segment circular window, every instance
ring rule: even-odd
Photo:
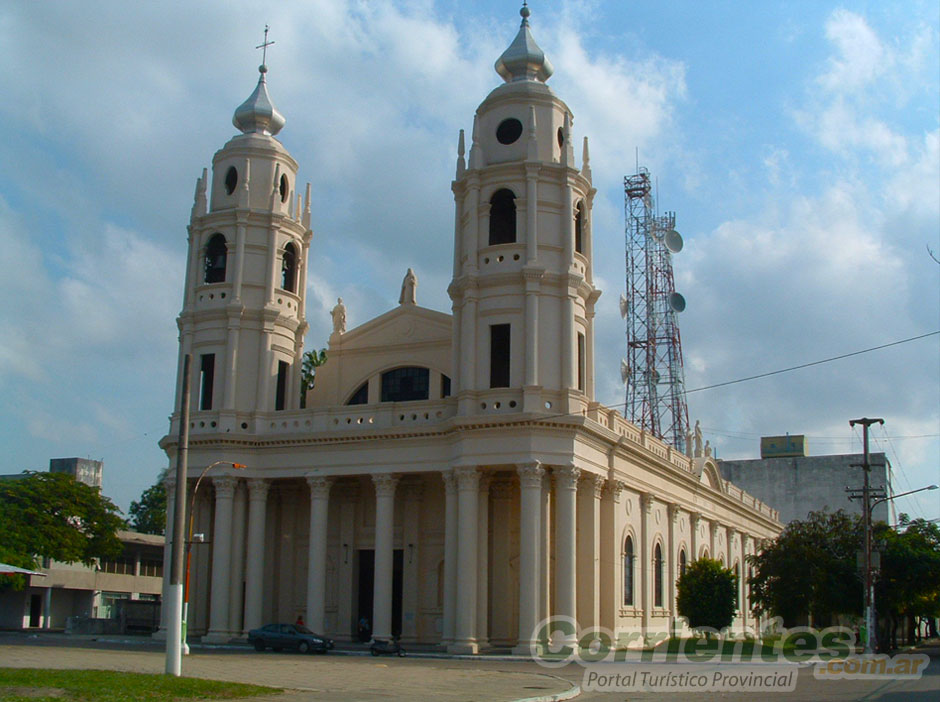
[[[226,173],[225,182],[225,189],[227,194],[230,195],[234,192],[238,181],[237,171],[235,167],[231,166]]]
[[[288,196],[289,192],[288,180],[286,174],[282,174],[280,180],[279,189],[282,203],[287,201]]]
[[[563,127],[559,127],[557,131],[557,140],[560,148],[564,146],[564,131]]]
[[[509,118],[502,121],[497,128],[496,132],[497,140],[504,145],[513,144],[521,135],[523,130],[522,123],[517,119],[513,118]]]

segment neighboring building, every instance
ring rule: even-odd
[[[164,537],[119,530],[117,535],[125,546],[122,555],[115,560],[103,560],[96,566],[89,566],[79,563],[70,564],[46,560],[40,570],[45,576],[29,576],[28,586],[22,591],[0,590],[0,628],[11,629],[44,628],[66,628],[69,617],[83,617],[93,619],[116,619],[118,602],[122,600],[159,600],[162,586]]]
[[[592,186],[587,140],[577,165],[571,111],[545,83],[553,69],[531,36],[524,7],[522,28],[495,65],[504,82],[477,109],[468,155],[461,130],[456,162],[452,316],[417,306],[417,277],[408,270],[397,307],[347,332],[345,305],[336,304],[327,358],[301,410],[299,394],[311,211],[310,189],[297,195],[298,164],[275,137],[286,122],[268,98],[264,66],[256,90],[233,116],[239,133],[214,155],[211,174],[198,179],[191,219],[180,336],[180,371],[186,353],[195,358],[189,448],[189,479],[220,459],[247,465],[245,471],[215,469],[196,497],[195,530],[207,534],[209,545],[193,549],[189,631],[215,643],[244,635],[250,628],[303,615],[310,627],[342,640],[356,637],[358,621],[367,620],[373,636],[441,644],[454,652],[475,652],[485,646],[514,646],[528,652],[538,621],[551,614],[576,617],[580,624],[649,634],[669,631],[675,622],[675,580],[687,562],[708,554],[741,571],[745,558],[781,529],[774,510],[721,479],[712,457],[688,458],[594,401],[594,315],[599,293],[593,282]],[[177,411],[161,444],[175,466],[180,415]],[[734,627],[755,624],[741,586],[742,609]],[[168,480],[169,520],[174,509],[172,477]]]
[[[862,500],[849,500],[846,487],[862,489],[864,479],[862,467],[863,454],[850,454],[815,456],[800,455],[804,450],[805,442],[801,436],[793,436],[789,445],[779,441],[775,444],[787,456],[775,456],[764,448],[780,437],[764,437],[761,442],[763,459],[721,460],[717,464],[723,477],[778,510],[781,523],[805,519],[811,511],[844,509],[849,514],[862,514]],[[869,462],[871,466],[870,485],[876,489],[887,489],[891,495],[890,465],[884,453],[869,453]],[[873,516],[876,521],[889,521],[889,503],[885,502],[874,507]]]
[[[58,459],[50,459],[49,472],[56,473],[65,473],[71,475],[77,480],[93,487],[102,488],[103,462],[80,458],[60,458]]]

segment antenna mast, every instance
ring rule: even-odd
[[[677,313],[685,310],[685,300],[675,289],[671,256],[682,249],[682,238],[675,229],[675,212],[657,215],[649,171],[638,166],[636,174],[624,177],[626,261],[626,294],[621,299],[621,313],[626,322],[627,357],[621,365],[622,379],[626,386],[625,417],[643,429],[688,454],[687,440],[689,429],[688,411],[684,389],[684,369]]]

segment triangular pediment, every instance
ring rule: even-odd
[[[379,347],[383,347],[444,341],[451,339],[451,315],[414,305],[401,305],[337,337],[330,337],[330,347],[337,346],[345,351]]]

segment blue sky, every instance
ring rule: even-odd
[[[271,24],[269,89],[288,122],[279,138],[301,164],[300,179],[313,183],[315,237],[309,263],[307,348],[326,346],[331,304],[342,295],[353,327],[395,305],[402,275],[410,265],[420,278],[419,303],[446,312],[453,232],[451,189],[458,129],[470,129],[474,108],[500,80],[491,67],[519,27],[515,2],[322,2],[298,4],[243,2],[165,3],[8,3],[0,8],[0,33],[7,69],[0,76],[0,113],[7,132],[0,146],[0,435],[5,451],[1,472],[46,468],[50,457],[77,455],[105,459],[105,492],[125,509],[167,462],[157,445],[171,414],[187,220],[196,178],[234,131],[230,115],[254,87],[263,25]],[[926,249],[940,256],[940,24],[935,2],[533,2],[531,29],[556,68],[549,84],[574,112],[574,134],[589,136],[597,197],[593,219],[600,298],[596,331],[598,399],[613,406],[624,401],[618,373],[625,338],[616,303],[624,287],[622,176],[634,170],[636,152],[658,181],[660,209],[674,210],[687,247],[674,260],[677,286],[689,303],[680,320],[689,389],[863,349],[940,329],[940,269]],[[796,372],[689,395],[690,416],[699,419],[720,457],[756,457],[761,434],[806,433],[812,454],[859,451],[861,442],[847,420],[865,415],[885,417],[885,428],[873,430],[873,449],[889,453],[897,492],[940,481],[940,337],[935,337]],[[898,501],[899,511],[940,518],[940,497],[934,492]]]

